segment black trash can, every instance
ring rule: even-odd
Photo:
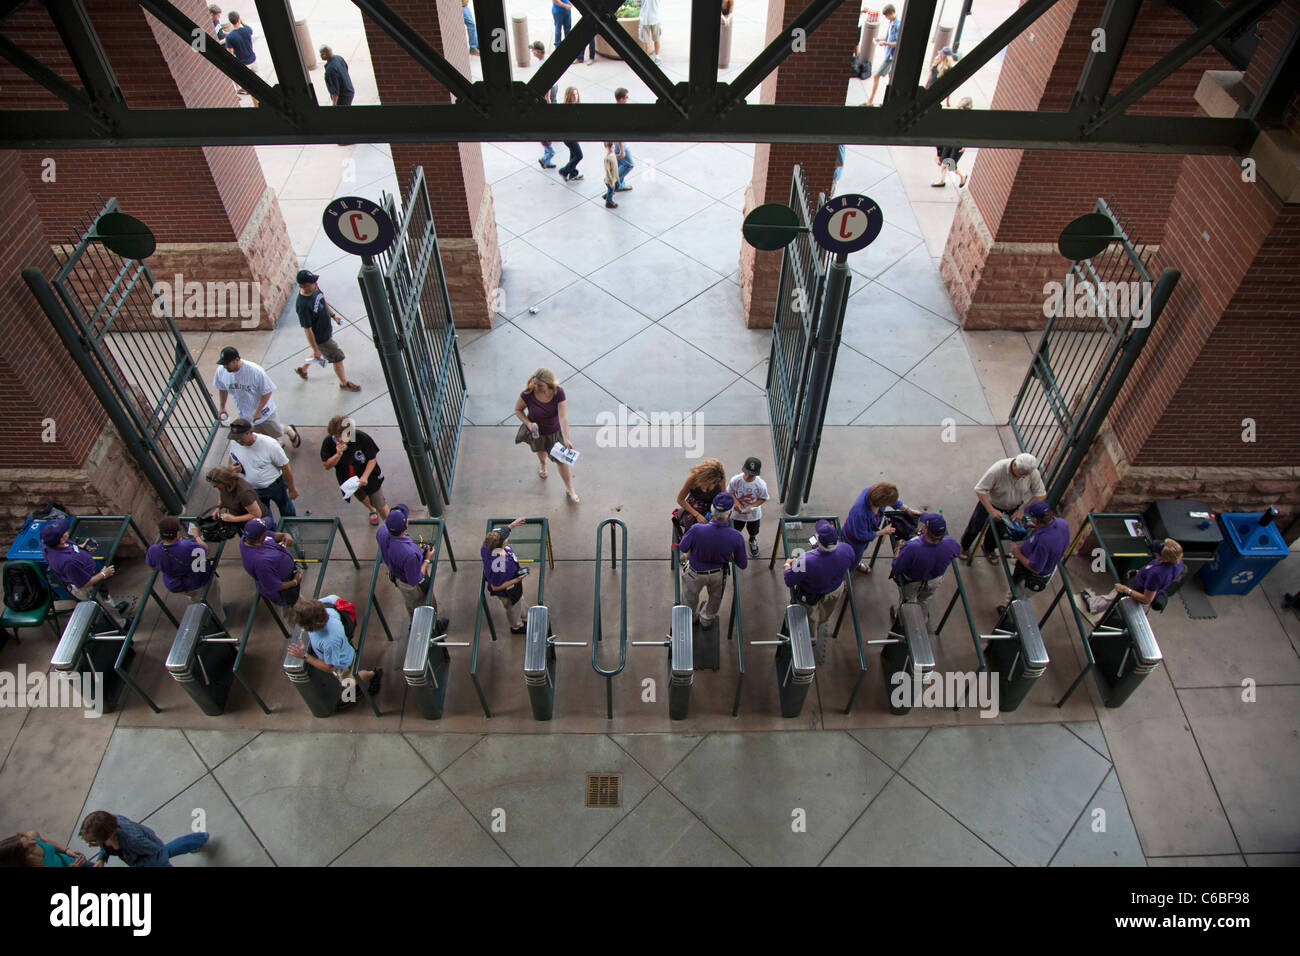
[[[1185,574],[1165,591],[1165,595],[1171,596],[1179,590],[1185,580],[1214,558],[1224,536],[1209,506],[1202,501],[1163,499],[1153,502],[1143,517],[1152,537],[1156,539],[1173,538],[1181,544],[1184,550]]]

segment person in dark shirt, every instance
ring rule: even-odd
[[[713,497],[709,522],[693,524],[680,539],[679,552],[684,560],[681,602],[692,609],[693,618],[704,628],[710,628],[717,619],[726,586],[726,574],[729,563],[734,561],[738,568],[746,569],[748,560],[744,535],[731,527],[731,514],[734,504],[733,496],[724,491]],[[703,609],[699,608],[700,593],[705,590],[709,593]]]
[[[232,28],[219,37],[223,45],[238,59],[240,63],[256,75],[259,71],[256,62],[256,55],[253,50],[253,35],[251,27],[241,22],[240,14],[233,11],[227,16]],[[237,88],[238,93],[247,95],[245,89]],[[255,107],[259,103],[254,96],[253,101]]]
[[[792,599],[806,606],[816,662],[824,663],[830,636],[830,625],[834,618],[844,593],[848,570],[854,564],[854,546],[842,541],[833,523],[824,519],[817,522],[815,527],[816,535],[808,541],[817,549],[797,554],[786,561],[783,570],[784,581],[791,590]]]
[[[225,618],[215,565],[199,538],[196,526],[190,525],[191,540],[183,540],[180,535],[180,525],[177,517],[165,516],[157,522],[161,541],[150,546],[146,554],[146,565],[162,573],[164,585],[169,592],[184,595],[191,604],[205,601],[203,589],[207,588],[206,601],[215,619],[224,626]]]
[[[490,594],[500,600],[505,611],[512,635],[526,633],[522,600],[523,594],[523,580],[529,569],[521,567],[512,549],[505,543],[512,529],[525,524],[525,519],[517,518],[508,525],[493,528],[486,536],[480,552],[484,577]]]
[[[318,52],[325,63],[324,75],[325,83],[333,104],[337,106],[347,106],[352,104],[355,92],[348,70],[347,64],[343,57],[333,54],[330,47],[322,46]]]
[[[328,304],[318,285],[319,276],[303,268],[297,274],[296,279],[300,289],[295,304],[300,325],[304,330],[314,361],[331,363],[340,383],[340,389],[359,393],[361,387],[347,379],[343,364],[345,357],[344,353],[332,337],[331,319],[340,325],[343,320]],[[311,361],[295,368],[295,372],[306,382]]]
[[[353,420],[344,416],[334,416],[327,425],[327,436],[323,441],[320,452],[323,468],[334,468],[336,481],[341,485],[356,477],[360,483],[353,495],[357,501],[370,510],[369,523],[375,527],[390,514],[382,489],[384,478],[377,461],[379,447],[368,434],[357,429]]]
[[[205,832],[191,833],[164,844],[151,828],[122,816],[94,810],[84,820],[80,829],[80,838],[91,846],[101,848],[93,866],[102,868],[110,855],[120,857],[127,866],[160,867],[171,866],[170,858],[183,854],[195,852],[209,842],[209,834]]]

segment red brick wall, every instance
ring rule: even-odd
[[[1243,84],[1253,92],[1259,90],[1276,61],[1284,52],[1289,38],[1300,26],[1300,0],[1285,0],[1266,14],[1261,20],[1259,30],[1260,44],[1243,75]],[[1300,132],[1300,86],[1293,77],[1284,77],[1278,79],[1284,86],[1289,83],[1292,91],[1290,101],[1283,118],[1286,125],[1293,131]]]

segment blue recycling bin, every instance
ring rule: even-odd
[[[1274,523],[1260,524],[1263,513],[1225,513],[1218,516],[1224,539],[1213,560],[1201,567],[1198,574],[1208,595],[1240,594],[1248,594],[1270,570],[1288,555],[1288,547]]]

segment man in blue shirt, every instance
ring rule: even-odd
[[[346,62],[343,57],[333,54],[330,47],[322,46],[318,52],[325,63],[324,76],[325,84],[333,104],[337,106],[347,106],[352,104],[355,93]]]
[[[525,518],[517,518],[507,526],[493,528],[486,536],[480,551],[484,578],[487,583],[489,593],[500,601],[506,614],[512,634],[522,634],[526,632],[523,602],[523,579],[530,572],[520,565],[513,550],[505,543],[512,529],[525,524]]]
[[[171,867],[170,858],[199,850],[209,841],[209,834],[205,832],[191,833],[165,844],[158,837],[152,829],[123,816],[93,810],[84,820],[80,829],[80,838],[91,846],[101,848],[93,866],[102,868],[110,855],[119,856],[128,867]]]
[[[380,555],[388,570],[390,579],[401,594],[409,617],[417,607],[429,603],[437,609],[436,594],[426,603],[429,592],[435,548],[431,545],[423,547],[415,543],[407,533],[409,506],[399,503],[392,508],[384,523],[377,530],[376,537]],[[449,622],[445,619],[438,619],[435,633],[444,633]]]
[[[295,307],[298,318],[312,352],[312,359],[332,364],[340,383],[340,389],[359,393],[361,387],[347,379],[343,364],[345,355],[332,336],[331,318],[335,323],[342,324],[343,320],[328,304],[318,285],[319,276],[305,268],[297,273],[296,280],[300,288],[299,294],[295,299]],[[295,368],[295,372],[306,382],[308,376],[309,362]]]
[[[237,58],[240,63],[255,74],[260,73],[256,64],[256,55],[253,50],[253,33],[251,27],[241,22],[240,14],[233,11],[227,14],[231,27],[220,39],[223,45]],[[243,88],[237,88],[238,93],[248,95]],[[259,103],[254,96],[253,101],[255,107]]]
[[[118,627],[125,631],[130,621],[131,604],[125,601],[116,601],[102,584],[115,574],[115,566],[109,565],[99,568],[87,547],[89,539],[79,545],[70,541],[69,522],[61,519],[42,526],[40,530],[43,559],[55,579],[63,584],[77,601],[95,601]]]
[[[348,637],[347,629],[337,605],[338,596],[332,594],[319,599],[300,599],[294,606],[294,619],[306,634],[310,644],[310,651],[305,643],[291,642],[286,649],[290,655],[305,660],[309,666],[334,675],[339,680],[345,703],[355,703],[356,697],[345,692],[358,679],[368,681],[368,691],[372,697],[380,691],[382,677],[382,669],[356,671],[357,654]]]
[[[693,524],[682,537],[677,548],[684,559],[682,593],[683,603],[691,608],[696,623],[705,628],[711,627],[717,619],[726,585],[725,575],[728,563],[734,561],[740,569],[746,568],[748,557],[743,534],[731,527],[731,513],[734,506],[734,497],[725,491],[713,497],[709,522]],[[701,590],[708,590],[707,602],[703,610],[699,608]]]
[[[806,605],[817,663],[824,662],[830,636],[828,626],[835,616],[844,591],[847,572],[854,562],[854,549],[849,543],[840,541],[835,525],[830,521],[824,519],[817,522],[815,536],[809,541],[816,546],[816,550],[798,553],[786,561],[784,567],[784,581],[791,589],[792,602]]]
[[[887,4],[882,10],[883,15],[889,23],[885,39],[876,41],[879,46],[885,47],[885,56],[882,64],[874,76],[872,89],[867,105],[872,105],[881,76],[888,76],[892,74],[901,24],[901,20],[897,18],[895,8],[892,4]]]
[[[206,585],[207,589],[206,601],[215,619],[224,627],[225,617],[215,565],[199,537],[196,525],[190,525],[191,539],[181,539],[178,518],[166,516],[157,522],[161,541],[150,546],[146,553],[146,565],[161,572],[164,585],[169,592],[184,595],[190,603],[198,603],[205,600],[203,594]]]
[[[928,627],[930,619],[930,603],[950,565],[960,552],[960,544],[947,534],[946,521],[939,513],[922,513],[919,523],[922,533],[905,544],[894,558],[890,576],[900,585],[903,603],[920,603],[923,607]]]

